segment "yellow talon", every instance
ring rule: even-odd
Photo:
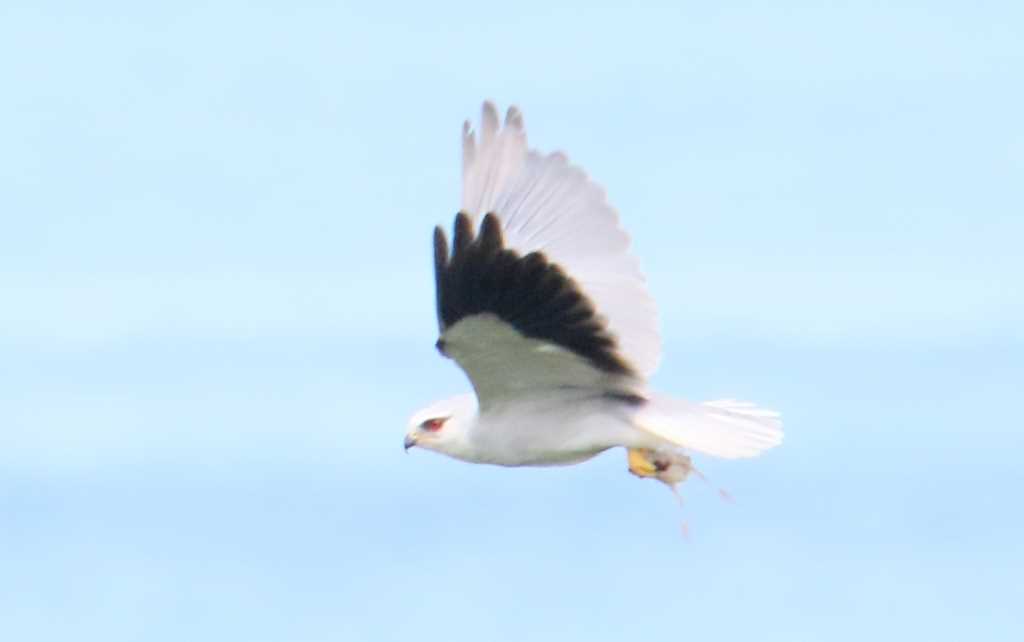
[[[639,477],[655,477],[660,472],[657,465],[653,460],[654,452],[646,449],[631,449],[627,449],[629,472]]]

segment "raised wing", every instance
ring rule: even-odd
[[[469,216],[461,212],[456,217],[452,251],[442,228],[435,231],[435,266],[438,317],[441,333],[438,348],[455,359],[469,376],[482,407],[513,397],[570,388],[593,390],[595,394],[616,393],[628,394],[638,385],[631,367],[618,353],[616,342],[584,293],[564,271],[537,251],[524,255],[505,247],[499,218],[493,214],[486,215],[477,235]]]
[[[636,261],[629,253],[629,236],[619,227],[617,214],[606,199],[604,191],[561,153],[543,154],[528,149],[521,113],[514,107],[509,109],[502,127],[494,104],[483,104],[479,141],[467,121],[463,130],[463,180],[462,211],[470,215],[469,231],[473,231],[473,221],[493,212],[501,228],[503,247],[524,258],[536,252],[537,260],[556,267],[592,306],[594,319],[602,321],[604,335],[614,342],[616,357],[640,378],[646,378],[657,368],[661,352],[655,304],[646,289],[645,281]]]

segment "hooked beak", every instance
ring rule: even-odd
[[[412,447],[414,447],[417,443],[416,438],[411,435],[406,435],[404,441],[404,448],[406,452]]]

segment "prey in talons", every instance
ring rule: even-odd
[[[677,498],[681,499],[676,487],[687,479],[694,470],[690,457],[678,451],[657,451],[645,449],[635,449],[631,448],[627,450],[628,471],[640,478],[653,478],[669,486]]]

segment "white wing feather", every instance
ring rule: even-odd
[[[542,154],[528,149],[521,113],[514,107],[509,109],[502,128],[495,105],[488,102],[483,105],[479,141],[467,121],[463,129],[463,181],[462,210],[479,219],[483,214],[494,212],[500,217],[507,246],[523,254],[540,250],[573,278],[607,322],[609,331],[617,338],[621,354],[645,378],[656,370],[661,354],[661,344],[657,324],[657,311],[637,262],[629,252],[629,237],[619,226],[618,217],[601,187],[590,181],[581,169],[570,164],[562,153]]]
[[[566,395],[571,391],[593,390],[599,392],[606,390],[628,390],[630,381],[598,370],[583,358],[552,343],[527,338],[493,315],[484,314],[467,317],[449,328],[444,334],[445,350],[459,365],[470,379],[482,410],[517,399],[554,394]]]

